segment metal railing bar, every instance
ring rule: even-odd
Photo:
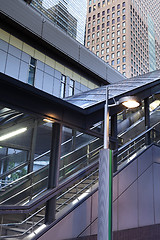
[[[0,175],[0,179],[1,178],[8,176],[8,175],[13,173],[21,168],[26,166],[27,164],[28,166],[28,162],[24,162],[26,163],[21,163],[23,164],[19,165],[13,169],[5,173]],[[13,183],[13,182],[14,181],[10,182]],[[26,175],[25,174],[25,176],[26,176]],[[16,178],[16,180],[17,180],[17,179]]]
[[[64,193],[57,197],[57,200],[59,200],[59,199],[70,191],[72,190],[84,181],[84,179],[82,179],[82,180],[69,189]],[[85,180],[92,176],[94,175],[92,174],[94,174],[99,170],[96,170],[93,172],[85,178]]]
[[[134,150],[134,151],[130,152],[130,154],[126,156],[117,162],[118,164],[119,165],[127,159],[131,157],[131,155],[135,153],[136,152],[138,151],[136,150],[139,150],[146,145],[145,144],[144,142],[143,144],[139,146],[139,148]]]
[[[15,180],[10,183],[9,185],[12,185],[18,182],[19,181],[24,180],[22,179],[26,178],[31,176],[29,175],[36,174],[40,171],[46,168],[46,166],[45,166],[41,168],[35,172],[36,171],[33,171]],[[8,175],[8,174],[7,173],[7,175]]]
[[[51,150],[49,150],[44,153],[34,158],[34,162],[35,161],[44,156],[51,152]]]
[[[45,206],[43,207],[36,212],[30,216],[28,217],[20,223],[7,223],[9,224],[5,223],[6,224],[0,224],[0,226],[14,226],[12,225],[16,226],[26,223],[26,221],[30,220],[31,218],[35,216],[40,212],[45,209]]]
[[[138,141],[134,143],[133,141],[133,145],[130,146],[126,148],[123,152],[119,153],[117,157],[121,156],[123,154],[127,151],[132,148],[137,144],[143,140],[145,140],[145,136],[144,138],[142,138]],[[130,145],[130,144],[129,143],[129,145]]]
[[[90,154],[94,153],[95,151],[99,151],[97,150],[102,148],[102,146],[100,146],[96,149],[91,151],[92,152],[87,153],[84,155],[80,157],[73,162],[72,162],[67,165],[63,166],[60,170],[61,171],[68,167],[69,167],[78,162],[85,157]]]
[[[76,197],[90,186],[97,180],[99,179],[97,178],[95,179],[90,183],[80,190],[74,194],[72,195],[73,196],[66,200],[66,201],[56,208],[57,211],[63,206],[67,204],[67,202],[68,202],[75,198],[75,197],[78,198]],[[86,179],[83,180],[83,181],[84,182]],[[90,175],[93,176],[93,175],[94,174]],[[79,183],[78,187],[80,185]]]
[[[78,172],[79,173],[66,179],[56,188],[49,190],[47,190],[46,194],[37,199],[29,204],[24,206],[8,205],[1,205],[0,208],[0,213],[2,214],[8,212],[9,212],[12,210],[13,213],[24,213],[30,211],[31,208],[33,210],[55,196],[65,188],[68,187],[75,182],[82,176],[87,174],[87,172],[92,171],[98,166],[99,162],[97,161],[95,161],[95,162],[85,167],[85,168]]]
[[[15,197],[27,190],[31,189],[32,188],[38,184],[42,182],[47,179],[48,179],[48,176],[44,178],[35,183],[32,184],[28,187],[27,187],[14,195],[13,195],[10,197],[1,202],[0,203],[0,204],[4,204],[6,201],[10,200]]]
[[[122,151],[120,150],[126,147],[133,142],[140,138],[144,135],[149,132],[156,126],[159,124],[160,124],[160,122],[159,122],[150,128],[144,131],[144,132],[137,136],[135,138],[128,142],[118,149],[118,151]]]
[[[41,219],[36,223],[22,233],[21,234],[13,235],[0,236],[0,239],[9,238],[14,238],[15,240],[15,236],[17,238],[18,237],[22,237],[23,236],[31,230],[34,229],[32,228],[36,226],[44,220],[44,218],[43,218]]]

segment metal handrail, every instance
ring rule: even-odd
[[[43,207],[33,214],[24,220],[20,223],[14,223],[4,224],[0,224],[0,227],[7,226],[19,226],[26,223],[40,212],[44,209],[45,209],[45,206]],[[33,226],[36,226],[44,220],[44,217],[41,219],[36,223],[22,233],[16,235],[12,235],[8,236],[9,235],[0,236],[0,239],[9,238],[21,237],[23,236],[29,231],[33,229]]]
[[[33,183],[28,187],[27,187],[19,192],[4,200],[5,201],[0,202],[0,204],[4,204],[6,201],[10,200],[15,197],[24,192],[27,190],[31,189],[32,188],[38,184],[42,182],[47,179],[48,179],[48,176],[44,178],[35,183]]]
[[[132,147],[133,149],[133,146],[142,141],[142,138],[144,141],[145,137],[141,138],[139,141],[135,142],[136,143],[130,146],[130,143],[127,149],[127,151],[131,149]],[[119,154],[117,155],[120,156],[126,152],[126,150],[125,150]],[[133,143],[134,143],[134,142],[133,141]]]
[[[75,195],[68,199],[59,206],[56,208],[56,212],[57,211],[65,205],[66,205],[66,203],[72,200],[72,199],[76,197],[87,189],[95,183],[98,179],[98,177],[97,177],[89,183],[83,188],[75,194]],[[44,209],[46,207],[43,207],[37,211],[30,216],[26,218],[26,219],[19,223],[0,224],[0,227],[11,226],[19,226],[25,223],[30,220]],[[94,175],[94,174],[98,172],[98,168],[97,170],[93,172],[78,183],[74,185],[75,186],[66,191],[57,198],[57,200],[58,200],[73,189],[76,188],[85,181]],[[37,222],[29,228],[22,233],[21,234],[6,236],[1,236],[0,239],[7,237],[11,238],[12,237],[21,237],[25,235],[25,234],[31,230],[33,230],[33,226],[34,227],[36,226],[44,220],[44,216],[42,216],[42,218]]]
[[[89,187],[99,179],[97,177],[89,183],[84,186],[83,188],[78,191],[56,208],[57,211],[67,204],[68,203],[77,197],[78,197],[78,195],[85,191]],[[152,130],[154,130],[154,127],[158,125],[160,123],[156,124],[152,127],[141,134],[137,137],[133,139],[128,143],[126,144],[122,147],[119,149],[121,150],[127,147],[128,147],[127,150],[133,148],[134,145],[130,146],[128,145],[135,144],[133,143],[137,144],[142,141],[140,140],[147,133]],[[69,189],[59,196],[58,195],[57,200],[61,199],[66,194],[70,192],[92,176],[97,172],[98,172],[98,169],[94,171],[94,172],[90,174],[78,183],[75,184],[74,187],[69,188]],[[31,227],[27,229],[24,233],[17,235],[15,235],[18,237],[23,236],[32,229],[36,227],[38,224],[44,220],[44,217],[41,218],[43,219],[41,219]],[[28,221],[28,219],[30,219],[38,214],[37,212],[33,214],[28,218],[23,221],[23,223],[24,223]],[[59,189],[60,190],[56,191],[54,195],[56,196],[61,190]],[[40,200],[36,206],[37,207],[41,204],[39,203],[43,204],[42,203]],[[0,224],[0,226],[9,226],[8,224]],[[16,223],[17,225],[21,225],[22,223],[22,222],[20,223]],[[95,164],[94,167],[95,169],[98,165],[98,162],[96,166]],[[90,152],[90,153],[93,152],[91,153],[95,152],[95,149]],[[46,198],[45,202],[48,201],[48,198]],[[121,155],[126,151],[122,151],[124,152],[120,153]],[[14,226],[12,222],[10,226]],[[4,237],[8,237],[6,236],[1,236]],[[15,236],[14,234],[13,237],[15,237]],[[87,154],[84,155],[87,156]],[[65,189],[67,187],[66,185]],[[51,199],[53,197],[52,195]],[[77,179],[78,181],[78,178]]]
[[[82,180],[69,189],[64,193],[60,195],[57,199],[58,200],[59,199],[66,194],[75,188],[79,185],[85,180],[83,179],[84,180]],[[84,179],[87,180],[90,176],[91,176],[97,172],[97,170],[93,172]]]
[[[147,130],[143,133],[133,139],[128,143],[119,148],[118,151],[119,152],[126,147],[127,147],[132,143],[138,139],[143,136],[148,132],[152,130],[153,128],[159,124],[158,122],[157,124],[156,124],[149,129]],[[11,183],[10,184],[12,185],[25,178],[29,176],[34,173],[36,172],[32,172],[28,174],[18,179],[17,179]],[[66,166],[60,169],[61,170],[62,170],[73,164],[81,159],[80,157],[80,159],[76,159],[76,161],[75,161],[70,164],[69,164]],[[31,188],[37,184],[35,183],[28,187],[28,189]],[[88,156],[87,155],[86,153],[83,157],[82,155],[82,159],[84,156]],[[94,152],[94,150],[90,152],[90,153]],[[122,153],[119,154],[121,154],[125,152],[124,150]],[[44,179],[41,179],[42,182]],[[38,184],[40,181],[37,182],[37,183]],[[4,187],[0,189],[6,188]]]
[[[144,131],[144,132],[137,136],[135,138],[128,142],[118,149],[118,152],[122,150],[123,148],[127,147],[133,142],[145,135],[147,133],[154,129],[154,127],[155,127],[160,124],[160,122],[157,123],[148,129]]]
[[[82,159],[88,155],[89,154],[87,153],[85,154],[74,161],[70,163],[69,164],[64,166],[65,167],[60,168],[60,171],[64,170],[66,168],[71,166],[77,162],[78,162]],[[97,151],[102,148],[102,145],[100,146],[99,147],[95,149],[90,152],[89,153],[90,154],[91,154]]]
[[[17,166],[13,169],[12,169],[9,171],[1,175],[0,176],[1,180],[0,178],[0,182],[2,179],[3,178],[9,175],[22,168],[26,166],[27,164],[28,166],[28,162],[25,162]],[[10,182],[13,183],[13,182],[14,181]],[[26,175],[25,174],[25,176],[26,176]],[[16,180],[17,180],[17,179],[16,178]]]
[[[77,198],[79,194],[81,194],[86,188],[87,190],[89,186],[90,187],[94,182],[95,184],[95,181],[99,179],[98,177],[90,183],[80,190],[81,191],[76,192],[76,194],[73,194],[71,198],[69,198],[59,206],[57,206],[59,207],[55,209],[58,210],[63,206],[67,204],[66,203],[70,201],[76,197]],[[80,184],[77,185],[77,186],[78,187]],[[86,180],[85,178],[84,181],[82,183]]]
[[[19,181],[24,180],[22,179],[26,178],[31,175],[35,173],[35,171],[33,171],[29,173],[9,183],[8,184],[6,187],[6,185],[1,188],[1,190],[7,187],[11,185],[11,186]],[[26,166],[29,163],[27,162],[24,163],[15,168],[0,176],[1,178],[6,176],[18,170],[22,167]],[[45,156],[51,152],[51,150],[46,151],[45,153],[43,153],[35,158],[34,157],[34,161],[36,161],[42,157]],[[61,144],[62,146],[66,144],[71,141],[72,141],[72,138],[70,138],[70,139],[66,141]],[[97,128],[96,127],[101,125],[101,123],[98,123],[98,125],[97,123],[95,127],[94,125],[91,129]],[[83,135],[85,133],[79,133],[76,137],[76,138]],[[85,146],[89,144],[87,143],[86,145],[85,143]],[[67,155],[63,155],[63,157],[65,156]],[[94,139],[90,140],[93,141],[93,140]],[[84,146],[84,145],[82,146],[83,148]],[[44,168],[46,167],[45,165]],[[41,169],[43,169],[42,167]]]
[[[29,177],[35,173],[34,171],[33,171],[29,173],[24,176],[23,176],[19,178],[14,181],[10,182],[7,186],[8,187],[9,186],[11,185],[12,186],[16,183],[20,181],[24,180],[24,179]],[[61,168],[60,171],[61,171],[68,167],[69,166],[73,165],[74,164],[82,159],[86,156],[88,155],[86,154],[81,157],[77,159],[71,163]],[[92,143],[96,140],[95,139],[93,140],[88,144],[87,143],[84,147],[84,145],[81,147],[75,150],[76,151],[87,146],[88,145],[91,143]],[[67,154],[62,157],[61,156],[61,160],[67,156],[67,155],[71,155],[74,151],[71,151],[73,152]],[[97,150],[101,148],[101,146],[96,149],[88,153],[90,154]],[[34,185],[30,185],[27,189],[34,187],[32,186]],[[46,155],[49,151],[47,151],[47,152],[41,155],[42,157],[42,155]],[[6,187],[6,186],[5,186],[0,189],[5,189]],[[11,198],[15,197],[14,196],[13,194]],[[42,181],[46,178],[44,178],[40,180],[42,180]],[[39,171],[40,171],[43,169],[41,168]],[[46,167],[45,165],[44,169]],[[38,181],[37,184],[39,183]],[[21,190],[24,191],[26,190]],[[8,198],[7,200],[9,200]],[[36,183],[35,184],[36,186]]]
[[[117,154],[117,163],[119,165],[123,162],[128,158],[129,159],[132,155],[143,147],[145,146],[145,135],[150,132],[153,131],[160,132],[155,129],[154,128],[160,124],[160,122],[157,123],[150,128],[146,130],[146,131],[142,133],[138,136],[133,139],[118,149],[117,153],[114,154]],[[133,150],[131,149],[140,143],[142,142],[142,144],[140,144],[140,145],[136,147],[137,148]],[[126,152],[126,154],[123,158],[123,156]],[[120,159],[119,161],[118,159],[119,157]]]
[[[57,196],[57,200],[58,200],[64,196],[66,194],[71,191],[75,188],[76,188],[85,181],[94,175],[94,174],[98,172],[98,169],[94,171],[89,175],[76,184],[72,187],[70,188],[58,197]],[[27,218],[20,223],[13,223],[5,224],[7,223],[3,224],[0,224],[0,226],[14,226],[12,225],[16,226],[26,223],[26,221],[30,220],[31,218],[35,216],[45,208],[46,207],[43,207],[37,211]],[[97,180],[99,179],[97,178],[95,179],[91,182],[88,184],[82,189],[76,193],[76,196],[78,196],[78,194],[82,192],[87,188],[93,184],[91,183],[93,183]],[[64,205],[65,205],[65,203],[61,205],[60,206],[60,207]],[[56,209],[56,210],[60,208],[59,207],[57,208]],[[70,200],[73,198],[68,199]],[[75,198],[75,195],[74,196]]]

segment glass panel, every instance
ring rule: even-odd
[[[52,135],[52,123],[47,123],[41,122],[38,127],[37,129],[37,133],[36,144],[34,156],[34,162],[33,171],[36,171],[43,167],[48,167],[50,156],[51,143]]]
[[[0,149],[0,172],[2,177],[3,175],[2,180],[4,181],[8,181],[9,179],[9,182],[13,181],[18,178],[25,175],[27,173],[26,171],[18,170],[18,172],[16,174],[12,173],[7,176],[5,176],[5,174],[16,168],[20,165],[26,162],[27,162],[28,154],[28,152],[26,151],[21,150],[17,149],[2,147]]]
[[[64,126],[62,128],[62,137],[61,152],[61,156],[62,156],[70,152],[71,152],[72,148],[72,136],[73,132],[72,134],[72,129],[68,128]]]
[[[52,123],[47,123],[42,120],[25,113],[19,112],[16,110],[0,106],[0,204],[11,204],[21,205],[25,204],[29,201],[38,196],[47,189],[48,183],[48,167],[50,156],[52,133]]]
[[[92,162],[97,160],[99,155],[99,150],[102,148],[103,144],[103,139],[100,139],[95,137],[75,130],[76,129],[72,129],[65,127],[63,127],[62,138],[60,168],[60,180],[62,180],[73,174],[78,171],[81,170]],[[99,127],[94,125],[95,131],[97,131]],[[101,126],[99,130],[101,131]]]

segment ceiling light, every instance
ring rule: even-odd
[[[21,128],[17,130],[10,132],[1,136],[0,137],[0,141],[2,141],[17,135],[22,133],[26,131],[27,129],[27,127],[23,128]]]
[[[53,123],[54,121],[49,119],[45,119],[47,118],[43,119],[43,121],[49,123]]]

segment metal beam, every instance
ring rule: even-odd
[[[59,123],[53,123],[52,126],[52,138],[51,151],[49,167],[48,184],[48,189],[52,189],[58,186],[59,176],[59,167],[61,142],[62,127],[61,126]],[[56,208],[56,196],[47,201],[46,205],[46,209],[45,222],[47,223],[51,223],[55,220]]]

